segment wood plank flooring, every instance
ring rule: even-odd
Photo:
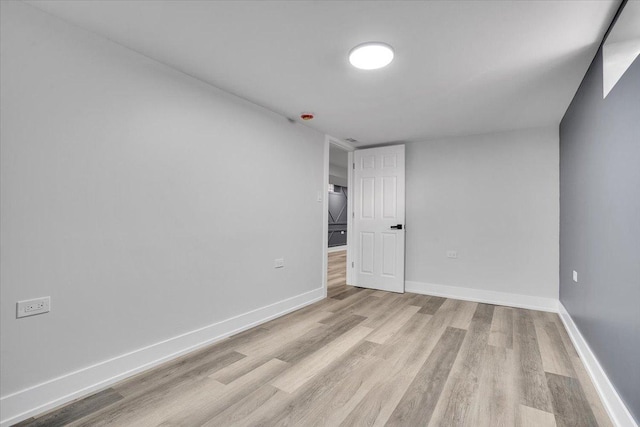
[[[413,294],[396,294],[350,287],[345,284],[346,254],[340,251],[329,255],[328,298],[322,301],[120,382],[105,390],[19,424],[23,426],[445,426],[611,426],[610,421],[585,370],[556,314]]]
[[[328,254],[327,285],[327,294],[328,298],[345,299],[349,294],[349,292],[353,293],[354,288],[346,286],[346,260],[347,256],[346,251],[339,251],[337,252],[332,252]]]

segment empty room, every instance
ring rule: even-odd
[[[230,1],[198,0],[0,0],[0,426],[407,426],[638,427],[640,411],[640,0]]]

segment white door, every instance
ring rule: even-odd
[[[404,292],[405,204],[405,145],[396,145],[355,151],[353,167],[353,231],[352,284],[356,286],[396,292]]]

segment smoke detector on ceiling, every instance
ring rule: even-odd
[[[352,138],[345,138],[345,141],[352,143],[354,143],[359,142],[356,139]]]

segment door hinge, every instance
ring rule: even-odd
[[[355,218],[355,212],[352,212],[352,218]]]
[[[353,169],[355,170],[355,163],[351,164],[353,165]]]
[[[354,262],[350,263],[352,264],[351,267],[354,268]]]

